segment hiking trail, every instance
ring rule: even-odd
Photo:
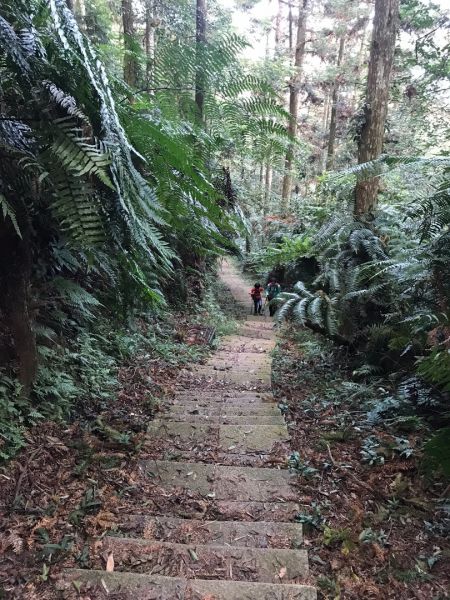
[[[93,591],[89,598],[108,596],[129,600],[316,600],[316,591],[308,582],[308,556],[302,545],[302,526],[292,520],[298,511],[295,477],[286,469],[289,452],[289,435],[284,419],[271,393],[271,351],[276,343],[273,322],[269,317],[251,317],[248,286],[232,264],[224,262],[220,274],[221,280],[229,289],[244,316],[236,333],[222,338],[220,347],[204,365],[197,365],[149,426],[139,466],[139,477],[148,481],[150,493],[135,498],[133,508],[128,503],[121,514],[118,532],[94,542],[96,551],[105,561],[95,569],[71,569],[65,571],[59,582],[59,588],[64,597],[72,597],[73,588]]]

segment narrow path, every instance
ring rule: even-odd
[[[315,589],[305,584],[308,577],[308,558],[302,544],[302,526],[291,521],[298,510],[291,476],[285,467],[289,440],[285,422],[271,394],[271,351],[276,342],[270,317],[250,317],[250,304],[247,286],[231,264],[225,262],[220,276],[246,315],[236,334],[225,337],[220,348],[205,365],[197,367],[156,421],[150,424],[139,475],[153,486],[146,497],[137,498],[132,510],[128,507],[121,519],[120,534],[95,542],[110,563],[114,560],[114,573],[101,570],[73,570],[66,572],[61,587],[62,593],[71,583],[100,593],[89,597],[101,598],[104,592],[124,600],[315,600]]]

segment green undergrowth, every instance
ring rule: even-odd
[[[202,360],[211,350],[220,336],[230,333],[235,329],[235,322],[232,317],[221,310],[224,299],[222,287],[214,282],[212,276],[208,281],[201,301],[192,301],[181,311],[161,310],[137,314],[125,324],[115,319],[109,314],[99,313],[89,325],[74,327],[72,336],[61,340],[46,340],[39,345],[40,366],[37,379],[30,398],[25,398],[12,370],[0,369],[0,462],[11,459],[26,443],[26,431],[43,420],[53,420],[63,424],[81,418],[94,423],[96,428],[101,428],[96,420],[98,414],[117,411],[116,398],[123,384],[119,376],[120,369],[134,364],[143,366],[157,362],[161,369],[176,369]],[[162,388],[148,376],[148,381],[144,382],[149,410],[156,403]],[[207,329],[214,333],[212,343],[208,344],[202,339],[197,339],[196,333]]]
[[[345,441],[356,437],[361,438],[361,460],[370,464],[383,464],[386,449],[371,433],[375,428],[395,437],[394,449],[407,458],[413,453],[404,437],[413,433],[420,441],[417,451],[422,458],[421,467],[424,473],[436,472],[441,476],[448,477],[448,428],[440,429],[449,420],[444,407],[445,398],[428,387],[417,378],[398,373],[385,377],[379,376],[354,365],[354,357],[346,347],[338,347],[331,341],[306,329],[292,327],[285,329],[285,338],[277,347],[274,353],[274,383],[280,394],[285,384],[286,371],[293,379],[293,388],[305,390],[301,397],[301,410],[306,412],[320,409],[338,411],[334,426],[322,436],[324,444]],[[292,356],[285,352],[285,342],[300,352],[301,359],[296,365],[292,366]]]
[[[448,479],[444,471],[448,468],[448,429],[436,429],[435,406],[422,398],[416,379],[413,384],[391,377],[384,378],[356,371],[352,364],[353,357],[349,351],[308,330],[290,326],[283,328],[280,340],[274,352],[273,385],[279,404],[290,423],[292,451],[288,468],[299,477],[300,510],[295,520],[303,524],[310,548],[313,573],[317,576],[321,599],[331,600],[347,597],[362,597],[362,591],[370,588],[380,597],[410,598],[414,585],[423,584],[423,597],[442,597],[436,594],[447,576],[448,547],[446,537],[450,523]]]

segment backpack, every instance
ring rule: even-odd
[[[267,290],[269,298],[273,298],[279,293],[280,289],[280,288],[279,284],[273,283],[268,286]]]

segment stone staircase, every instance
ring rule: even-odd
[[[134,514],[122,514],[119,526],[120,535],[108,536],[96,542],[104,557],[113,557],[115,570],[67,570],[58,585],[63,597],[71,597],[68,590],[83,589],[83,598],[111,598],[129,600],[316,600],[316,591],[308,582],[308,557],[303,547],[302,526],[292,521],[297,511],[295,479],[285,467],[289,451],[289,438],[286,424],[271,394],[271,351],[274,345],[273,325],[269,317],[252,317],[248,314],[237,334],[225,338],[218,352],[204,366],[199,366],[157,419],[150,423],[139,474],[155,485],[151,498],[139,498]],[[247,287],[230,264],[224,264],[221,276],[244,312],[248,313],[250,304]]]

